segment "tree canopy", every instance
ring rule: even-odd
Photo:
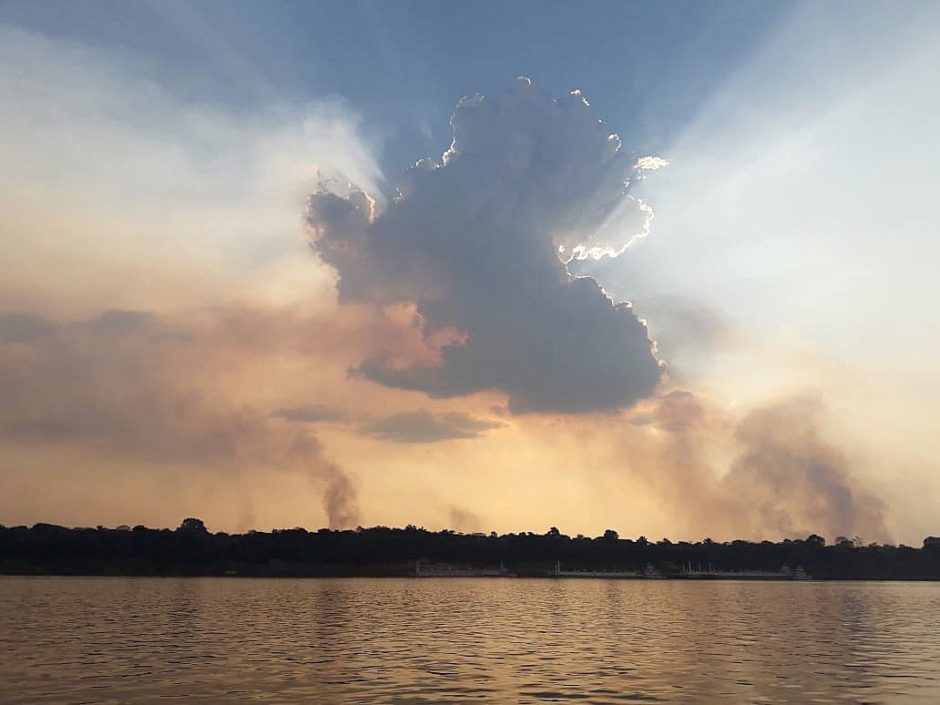
[[[804,539],[756,542],[741,540],[719,542],[708,539],[697,542],[622,538],[611,528],[598,537],[567,536],[554,526],[544,533],[464,534],[450,530],[432,531],[410,525],[404,528],[377,527],[342,530],[292,528],[241,534],[211,533],[200,519],[186,518],[176,530],[146,528],[69,528],[48,524],[0,528],[0,573],[118,574],[127,575],[356,575],[404,574],[413,560],[482,566],[503,564],[522,574],[543,574],[557,561],[572,569],[639,569],[650,563],[667,576],[689,566],[728,570],[778,570],[783,566],[802,567],[814,577],[828,579],[940,579],[940,538],[926,537],[922,548],[871,544],[845,539],[828,546],[824,538],[814,533]]]

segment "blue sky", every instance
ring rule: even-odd
[[[145,63],[151,76],[189,100],[222,103],[251,110],[267,104],[341,98],[362,115],[369,130],[383,136],[381,154],[384,170],[394,174],[428,153],[436,156],[450,142],[448,119],[456,101],[468,92],[493,93],[505,89],[517,75],[528,75],[553,95],[579,87],[611,127],[629,139],[627,145],[649,153],[664,148],[790,9],[785,4],[768,2],[479,2],[180,2],[176,1],[67,3],[30,0],[0,3],[0,20],[46,34],[90,43]]]

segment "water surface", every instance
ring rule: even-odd
[[[940,703],[940,585],[920,583],[790,583],[513,579],[196,579],[0,577],[0,703],[153,703],[169,697],[209,703],[441,703],[476,701],[490,703],[576,702],[581,703]]]

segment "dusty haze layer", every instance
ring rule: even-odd
[[[381,174],[355,113],[340,103],[281,107],[247,116],[180,101],[147,77],[88,47],[8,28],[2,30],[3,121],[10,144],[0,175],[9,205],[0,214],[3,259],[0,272],[0,523],[176,525],[182,516],[199,515],[213,529],[417,524],[466,530],[541,530],[555,524],[571,535],[615,528],[623,535],[730,538],[823,535],[916,541],[931,530],[925,517],[903,509],[936,482],[929,474],[912,475],[911,490],[883,492],[895,475],[883,464],[905,441],[893,431],[872,450],[866,413],[846,411],[844,389],[863,374],[805,340],[764,337],[686,291],[629,302],[662,265],[641,255],[658,234],[654,213],[676,189],[643,190],[682,165],[645,153],[602,123],[580,91],[554,98],[524,78],[499,95],[466,97],[454,108],[452,143],[399,177]],[[749,378],[766,372],[779,383],[749,385]]]

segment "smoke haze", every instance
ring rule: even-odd
[[[891,483],[892,498],[879,499],[888,473],[870,460],[860,440],[900,427],[883,445],[889,461],[906,448],[929,449],[929,429],[913,444],[908,427],[927,428],[929,404],[896,415],[866,400],[872,386],[898,388],[896,349],[878,374],[839,377],[844,359],[819,360],[769,333],[821,311],[820,302],[855,309],[801,286],[811,276],[843,291],[829,275],[844,253],[807,264],[796,255],[830,242],[823,237],[768,249],[760,230],[769,193],[803,220],[787,222],[786,239],[811,219],[793,206],[791,190],[813,181],[797,171],[777,189],[735,191],[781,169],[763,140],[707,156],[683,183],[696,186],[685,194],[669,174],[690,164],[667,150],[668,165],[616,137],[577,90],[554,99],[524,78],[502,94],[460,100],[436,158],[421,160],[394,185],[379,170],[381,143],[363,138],[361,117],[339,100],[246,113],[184,100],[128,63],[71,42],[6,27],[1,34],[3,117],[8,144],[0,176],[11,206],[0,210],[0,451],[0,522],[147,523],[175,526],[183,516],[201,516],[215,529],[410,523],[468,530],[542,530],[555,524],[565,531],[723,538],[797,536],[913,537],[934,518],[925,502],[933,484]],[[748,288],[724,287],[742,279],[770,281],[770,262],[783,271],[771,301],[754,294],[753,317],[731,316],[721,300],[749,303]],[[853,351],[895,346],[895,334],[868,341],[869,320],[861,319]],[[721,240],[744,212],[751,232]],[[681,270],[671,281],[649,285],[663,269]],[[911,344],[904,354],[930,356],[932,346]],[[661,243],[671,209],[673,244]],[[797,371],[767,382],[773,366]],[[834,432],[832,416],[856,432]],[[755,179],[745,168],[760,153]],[[906,382],[921,397],[921,377]]]

